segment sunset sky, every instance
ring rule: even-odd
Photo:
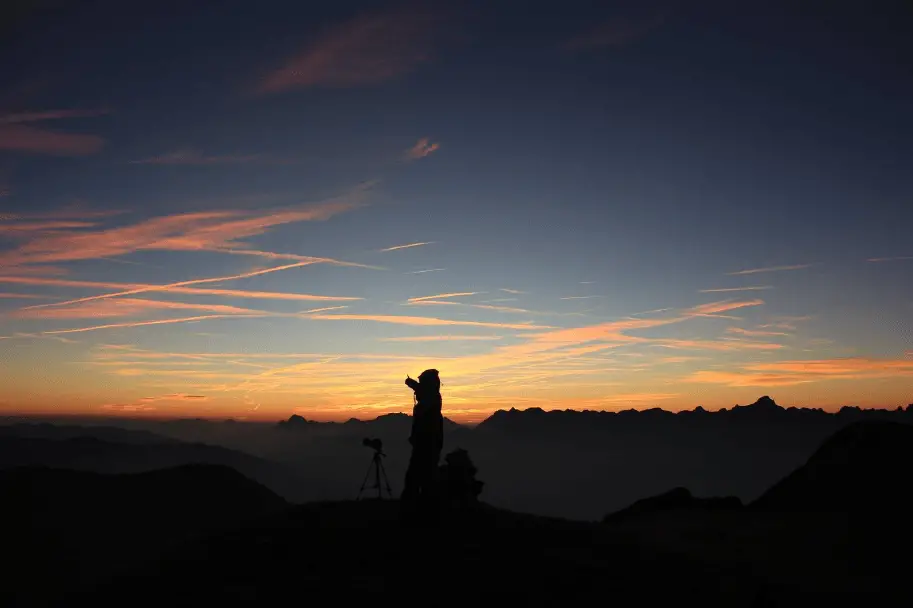
[[[578,3],[449,2],[445,3],[166,2],[12,3],[0,15],[0,414],[76,414],[279,419],[294,413],[316,419],[368,418],[412,408],[404,378],[433,366],[442,372],[445,415],[473,422],[500,408],[593,409],[728,407],[768,394],[785,405],[897,407],[913,401],[913,237],[913,9],[908,2],[828,3],[829,13],[800,12],[791,2]]]

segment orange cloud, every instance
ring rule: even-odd
[[[897,256],[895,257],[869,258],[867,261],[870,262],[885,262],[894,261],[909,260],[913,260],[913,256]]]
[[[130,161],[131,164],[176,165],[209,165],[232,164],[241,164],[255,162],[263,160],[262,155],[205,155],[198,151],[192,150],[179,150],[174,152],[139,160]]]
[[[649,33],[662,25],[667,16],[664,12],[646,17],[632,18],[617,17],[598,24],[587,31],[570,40],[565,47],[569,50],[574,51],[589,50],[601,48],[626,46],[643,38]]]
[[[12,235],[14,236],[18,233],[43,232],[79,228],[87,228],[97,225],[94,223],[81,221],[50,220],[46,221],[36,221],[5,223],[0,223],[0,234]]]
[[[730,386],[785,386],[804,383],[838,379],[865,379],[904,376],[913,376],[913,361],[869,358],[845,358],[841,359],[793,361],[784,361],[754,364],[743,366],[740,372],[716,371],[705,371],[697,372],[686,380],[692,382],[702,382],[722,384]]]
[[[121,317],[134,316],[154,310],[198,310],[227,315],[266,314],[265,312],[231,306],[211,304],[195,304],[178,302],[128,298],[103,300],[82,303],[81,305],[65,308],[28,308],[10,313],[12,317],[22,319],[67,319]]]
[[[88,327],[48,331],[41,332],[42,334],[51,335],[88,332],[107,329],[126,328],[190,322],[233,317],[238,317],[238,315],[230,314],[210,314],[190,317],[145,321],[100,325]],[[244,319],[257,316],[270,316],[268,315],[244,315]]]
[[[26,309],[44,308],[53,306],[58,307],[92,301],[137,294],[153,291],[169,292],[177,288],[182,288],[190,285],[235,280],[257,276],[312,264],[314,262],[300,262],[291,264],[222,277],[217,277],[184,281],[165,285],[148,286],[138,287],[119,292],[86,297],[67,301],[31,306]]]
[[[547,326],[539,326],[531,324],[492,323],[444,319],[429,317],[423,317],[392,315],[364,315],[348,314],[328,315],[318,314],[308,316],[312,319],[330,320],[369,321],[417,326],[441,326],[445,325],[475,327],[485,327],[524,330],[536,330],[549,328]]]
[[[405,249],[434,244],[434,242],[416,242],[412,243],[394,246],[379,250],[379,252],[387,252]]]
[[[320,221],[360,206],[360,193],[356,192],[349,197],[306,206],[254,211],[228,210],[187,213],[152,218],[130,225],[97,230],[58,230],[38,234],[15,250],[0,255],[0,265],[9,266],[113,257],[142,250],[209,251],[250,255],[264,254],[247,250],[239,239],[258,235],[275,226],[306,221]],[[330,261],[325,258],[310,258],[316,261]]]
[[[688,310],[686,314],[695,315],[711,315],[747,307],[763,305],[765,301],[758,299],[744,301],[729,301],[713,302],[696,306]]]
[[[427,156],[439,149],[440,145],[437,143],[430,143],[429,138],[422,138],[406,152],[407,159],[416,160]]]
[[[751,330],[735,327],[729,327],[726,332],[752,337],[788,336],[789,334],[785,332],[757,330]]]
[[[141,398],[136,401],[131,403],[113,404],[100,405],[101,409],[126,412],[154,411],[156,407],[149,404],[164,401],[178,402],[187,401],[199,402],[208,400],[208,396],[180,393]]]
[[[163,291],[176,294],[207,295],[261,299],[300,301],[353,301],[363,299],[359,297],[341,296],[329,296],[306,294],[241,290],[218,289],[212,288],[176,287],[172,286],[163,290],[163,285],[133,284],[115,283],[58,279],[48,279],[28,277],[0,277],[0,283],[6,283],[68,287],[86,287],[90,288],[127,290],[146,289],[146,291]],[[55,303],[61,305],[66,303]]]
[[[798,265],[792,265],[771,267],[767,267],[743,270],[735,272],[727,273],[729,276],[745,275],[760,273],[794,270],[809,268],[813,264],[800,264]]]
[[[658,339],[653,341],[658,346],[669,348],[724,351],[747,350],[775,350],[783,348],[781,344],[758,342],[754,342],[739,340],[722,340],[718,341],[710,340],[663,339]]]
[[[408,12],[360,16],[331,30],[320,37],[303,53],[287,60],[283,66],[267,75],[259,84],[256,91],[261,94],[277,93],[297,88],[314,87],[351,87],[375,85],[403,75],[429,60],[435,37],[430,17],[416,12]]]
[[[748,291],[766,290],[774,288],[772,286],[745,286],[743,287],[721,288],[699,290],[699,293],[733,292]]]
[[[104,145],[105,140],[95,135],[66,133],[58,132],[20,124],[6,124],[0,126],[0,150],[67,156],[82,156],[99,152]]]
[[[33,111],[9,114],[0,116],[0,125],[63,119],[72,118],[93,117],[108,114],[107,110],[100,109],[96,110],[57,110]]]
[[[28,294],[14,293],[8,292],[10,293],[0,293],[0,299],[45,299],[50,296],[45,296],[32,294]]]
[[[466,335],[444,335],[440,336],[419,336],[403,337],[381,338],[380,341],[393,342],[426,342],[449,341],[486,341],[501,340],[502,336]]]
[[[446,293],[429,296],[410,298],[406,301],[409,303],[416,303],[426,301],[436,300],[448,298],[471,296],[479,294],[483,292],[452,292],[450,293]]]

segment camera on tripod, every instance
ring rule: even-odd
[[[374,450],[371,462],[360,489],[356,500],[360,500],[364,491],[368,485],[368,481],[373,478],[373,483],[368,489],[377,489],[377,499],[383,499],[383,492],[385,489],[389,498],[393,498],[392,490],[383,463],[382,458],[387,456],[382,451],[383,444],[381,438],[364,438],[362,442],[363,446],[368,447]]]
[[[376,452],[384,456],[382,449],[383,446],[381,438],[364,438],[362,442],[364,446],[371,448]]]

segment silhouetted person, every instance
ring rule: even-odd
[[[415,401],[411,434],[409,440],[412,446],[412,452],[405,480],[402,498],[405,508],[429,507],[435,503],[435,478],[443,442],[443,425],[441,387],[438,371],[434,369],[429,369],[422,372],[417,381],[407,376],[405,383],[414,391]]]

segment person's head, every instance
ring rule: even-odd
[[[441,386],[438,369],[427,369],[420,374],[418,379],[421,385],[426,386],[434,390],[439,391]]]

